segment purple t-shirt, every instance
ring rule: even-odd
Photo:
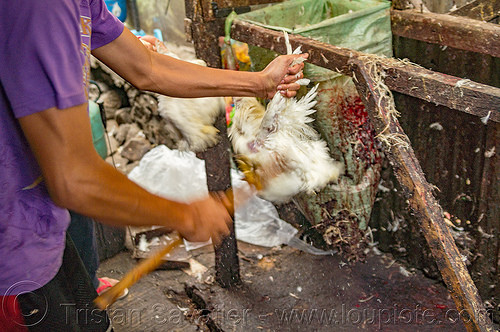
[[[0,2],[0,30],[2,34],[0,41],[0,295],[14,295],[41,287],[55,276],[60,267],[65,244],[65,233],[70,220],[68,211],[55,205],[48,194],[44,181],[37,184],[41,178],[41,172],[17,119],[53,107],[62,109],[82,104],[87,101],[90,50],[105,45],[119,36],[123,30],[123,24],[109,13],[103,0],[15,0]]]

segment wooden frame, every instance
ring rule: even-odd
[[[366,65],[367,60],[386,73],[384,81],[391,90],[477,116],[489,116],[489,121],[500,122],[500,89],[432,71],[394,59],[384,58],[326,44],[304,37],[294,35],[289,37],[292,47],[302,46],[303,51],[310,54],[309,62],[353,77],[371,118],[378,132],[388,125],[392,133],[397,133],[409,142],[397,120],[382,115],[387,112],[384,97],[376,91]],[[411,147],[405,148],[398,146],[388,151],[389,159],[394,163],[396,176],[403,188],[413,210],[417,215],[427,241],[445,282],[456,303],[457,309],[468,313],[468,317],[461,316],[468,331],[493,331],[493,326],[470,276],[441,213],[441,208],[433,196],[431,187],[425,177]],[[391,11],[393,32],[398,35],[482,53],[500,56],[499,29],[491,24],[462,18],[458,19],[450,16],[412,11]],[[221,22],[210,13],[200,14],[207,6],[208,0],[186,0],[186,8],[191,25],[190,29],[198,56],[209,62],[214,67],[220,67],[220,59],[217,38],[223,32]],[[285,45],[280,41],[282,33],[240,21],[235,19],[231,32],[231,37],[237,40],[279,52],[285,54]],[[202,39],[212,39],[209,46]],[[199,11],[188,10],[188,4]],[[219,267],[229,268],[227,264],[220,264]],[[223,287],[232,283],[222,282]],[[223,1],[228,5],[235,2]],[[240,5],[246,1],[237,1]],[[216,257],[222,255],[216,251]],[[236,250],[236,246],[232,246],[232,250]],[[205,34],[210,30],[212,34]],[[210,151],[206,156],[210,158]]]
[[[490,120],[500,123],[500,113],[498,109],[500,102],[500,89],[486,85],[435,72],[391,58],[378,57],[370,55],[369,59],[380,65],[387,75],[385,82],[391,90],[478,116],[486,116],[490,110],[498,110],[490,113]],[[368,56],[360,52],[323,43],[301,36],[295,35],[291,38],[292,46],[307,45],[302,48],[310,54],[308,62],[325,68],[340,72],[346,75],[352,76],[352,71],[348,63],[354,59],[362,59]],[[267,29],[245,22],[235,20],[231,32],[233,38],[250,44],[270,49],[282,54],[287,52],[284,44],[275,41],[282,36],[281,32]]]
[[[491,55],[500,58],[500,25],[496,24],[488,23],[465,17],[458,17],[444,14],[428,13],[421,13],[415,10],[391,10],[391,20],[392,30],[395,35],[456,48]]]

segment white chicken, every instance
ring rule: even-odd
[[[342,171],[342,167],[330,157],[328,147],[315,130],[307,124],[314,120],[308,116],[316,111],[312,108],[316,105],[317,85],[301,99],[287,99],[277,93],[265,109],[256,98],[235,98],[235,111],[232,125],[229,129],[229,134],[239,167],[243,172],[249,182],[255,185],[261,197],[274,202],[285,202],[298,193],[303,192],[311,193],[320,190],[330,182],[337,179]]]
[[[316,105],[317,85],[301,99],[283,97],[280,93],[276,93],[266,109],[260,104],[256,98],[235,98],[235,111],[232,125],[228,131],[239,167],[243,172],[250,183],[254,184],[262,197],[273,202],[284,202],[300,192],[312,193],[321,189],[331,181],[336,180],[343,170],[342,165],[331,158],[326,144],[312,127],[307,125],[314,120],[308,116],[316,111],[312,108]],[[284,31],[288,55],[292,53],[288,37]],[[303,79],[296,82],[303,85],[308,84],[309,80]],[[298,55],[301,51],[299,47],[293,53]],[[304,61],[302,57],[296,61]]]
[[[224,112],[225,108],[224,98],[220,97],[192,98],[178,98],[161,95],[158,98],[159,101],[158,108],[159,113],[162,118],[167,119],[174,128],[167,127],[164,129],[173,131],[172,136],[180,136],[177,142],[177,149],[184,151],[189,150],[195,152],[201,152],[217,144],[219,140],[219,130],[213,126],[217,117]],[[170,51],[160,43],[156,45],[158,52],[179,59],[178,56]],[[202,66],[207,66],[203,60],[196,59],[187,61]]]

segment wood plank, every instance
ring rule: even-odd
[[[451,15],[431,13],[421,13],[415,10],[391,10],[391,23],[393,34],[400,36],[423,41],[470,51],[487,54],[500,58],[500,26],[492,23],[487,23],[472,19],[463,17],[459,18]]]
[[[473,19],[484,21],[489,21],[500,15],[500,1],[496,0],[476,0],[459,8],[455,10],[450,12],[449,15],[467,17]]]
[[[435,72],[396,59],[380,57],[366,54],[349,49],[331,45],[297,35],[290,35],[290,42],[294,48],[301,45],[303,51],[310,54],[308,62],[325,68],[340,72],[351,77],[353,74],[348,64],[353,59],[364,59],[381,65],[386,72],[385,82],[391,90],[422,99],[434,103],[481,117],[490,114],[490,121],[500,122],[500,89],[486,85]],[[282,32],[268,29],[235,19],[231,31],[231,35],[234,39],[254,45],[273,50],[282,54],[286,53]]]
[[[379,134],[387,128],[386,134],[396,134],[409,146],[394,145],[386,150],[389,159],[393,165],[396,176],[400,183],[414,213],[418,215],[418,219],[427,241],[445,282],[456,304],[458,310],[469,314],[461,316],[468,331],[493,331],[493,326],[487,315],[487,312],[457,248],[451,233],[443,219],[442,210],[432,194],[432,188],[425,178],[421,168],[408,139],[396,118],[390,115],[388,110],[389,100],[382,91],[376,88],[376,84],[369,73],[369,69],[366,63],[359,59],[355,59],[350,62],[353,66],[353,70],[357,73],[355,83],[359,93],[369,113],[370,118]]]

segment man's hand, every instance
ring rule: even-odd
[[[232,222],[227,210],[222,202],[213,198],[211,195],[205,199],[196,201],[188,205],[185,221],[179,229],[180,234],[189,241],[198,242],[204,242],[212,238],[212,242],[216,245],[220,243],[223,237],[229,235],[229,226]],[[222,195],[219,199],[225,199]]]
[[[262,72],[264,76],[266,98],[271,99],[278,90],[284,97],[294,97],[301,86],[295,82],[303,77],[302,69],[304,68],[304,63],[297,64],[290,66],[295,59],[301,57],[307,59],[309,54],[305,53],[304,54],[294,55],[286,55],[280,56],[273,60]]]
[[[168,50],[164,43],[155,37],[150,35],[147,35],[145,36],[138,37],[139,39],[146,48],[151,51],[155,52],[159,52],[160,50],[164,51]]]

